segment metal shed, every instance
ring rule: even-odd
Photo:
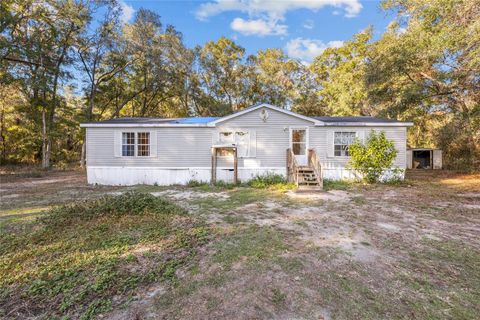
[[[442,169],[442,150],[438,149],[428,148],[413,148],[411,149],[407,149],[406,157],[407,159],[407,169]]]

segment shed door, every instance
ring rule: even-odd
[[[290,144],[296,159],[297,163],[301,166],[306,166],[308,162],[307,156],[308,142],[308,132],[307,128],[292,128],[290,132]]]

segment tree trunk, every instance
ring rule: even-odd
[[[82,145],[81,154],[81,158],[80,165],[82,169],[85,169],[86,165],[86,135],[85,133],[84,140]]]
[[[47,135],[47,130],[46,115],[45,108],[42,112],[42,169],[46,169],[50,167],[50,157],[51,145],[50,140]]]
[[[5,130],[5,126],[4,121],[5,123],[4,114],[4,106],[2,103],[2,107],[0,115],[0,139],[2,146],[2,148],[0,158],[0,164],[1,164],[5,161],[6,157],[6,143]]]
[[[92,80],[91,89],[89,97],[89,103],[88,105],[86,118],[87,122],[91,121],[92,119],[94,104],[94,100],[96,91],[95,74],[95,68],[92,74]],[[83,143],[82,144],[81,154],[80,165],[81,168],[84,169],[86,164],[86,130],[85,130]]]

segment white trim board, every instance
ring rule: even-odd
[[[323,122],[309,117],[298,114],[294,112],[277,107],[269,104],[263,103],[264,104],[255,105],[257,106],[247,108],[235,113],[221,118],[214,121],[210,122],[210,124],[215,125],[217,124],[248,113],[257,110],[261,108],[268,108],[297,118],[308,121],[312,122],[315,125],[323,125]]]

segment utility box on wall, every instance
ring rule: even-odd
[[[407,164],[407,169],[442,169],[443,164],[442,157],[442,150],[437,149],[421,148],[415,148],[413,149],[408,149],[406,156]]]

